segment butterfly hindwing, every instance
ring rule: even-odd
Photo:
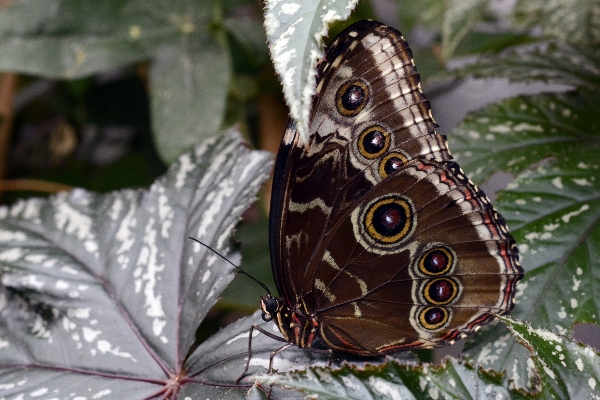
[[[512,309],[512,293],[521,273],[514,241],[503,231],[504,223],[477,187],[466,180],[455,163],[425,160],[412,162],[376,187],[356,204],[336,230],[329,233],[323,256],[315,272],[313,290],[306,290],[306,296],[313,297],[314,311],[321,324],[323,338],[332,347],[348,351],[331,337],[346,338],[358,337],[366,325],[378,333],[368,337],[370,352],[382,352],[405,346],[433,346],[454,339],[462,333],[470,333],[477,324],[492,318],[491,313],[505,313]],[[389,234],[380,238],[379,231]]]

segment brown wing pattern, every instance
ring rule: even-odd
[[[404,162],[419,157],[451,159],[444,137],[435,133],[436,125],[431,115],[429,103],[422,94],[411,51],[399,32],[375,22],[363,21],[354,25],[332,42],[318,68],[318,87],[314,102],[310,126],[311,138],[308,150],[301,144],[293,123],[289,124],[280,149],[276,166],[271,210],[272,214],[270,230],[273,268],[280,291],[292,297],[299,293],[289,285],[311,280],[311,275],[305,275],[304,268],[330,228],[349,207],[380,180],[381,159],[364,149],[364,143],[384,140],[384,147],[378,152],[387,156],[387,170],[391,172]],[[359,82],[368,88],[364,107],[356,115],[343,115],[339,111],[338,91],[347,82]]]
[[[432,346],[456,339],[459,335],[472,333],[476,326],[494,317],[489,313],[505,314],[510,311],[516,284],[522,274],[514,241],[507,232],[505,222],[492,207],[483,193],[467,179],[455,163],[430,160],[416,160],[388,178],[362,198],[329,235],[323,247],[324,252],[316,270],[314,288],[304,295],[321,324],[321,335],[331,347],[347,350],[338,342],[359,336],[366,326],[371,326],[377,335],[361,336],[361,345],[371,353],[388,351],[401,347]],[[377,235],[382,225],[379,218],[387,218],[399,234],[387,242]],[[406,206],[407,213],[399,219],[395,213],[397,204]]]
[[[422,92],[410,49],[398,31],[373,21],[362,21],[346,29],[331,43],[318,67],[318,85],[311,115],[309,147],[301,144],[293,123],[289,123],[276,162],[270,224],[271,257],[278,290],[293,311],[304,313],[319,325],[319,334],[329,348],[361,354],[374,354],[402,347],[437,345],[449,341],[491,318],[490,313],[506,313],[511,309],[516,283],[522,275],[516,248],[504,222],[481,191],[467,179],[451,158],[444,136],[438,135],[428,102]],[[366,329],[378,334],[364,335]]]

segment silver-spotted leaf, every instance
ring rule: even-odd
[[[266,3],[265,16],[265,26],[273,63],[276,71],[283,86],[284,95],[290,110],[291,117],[295,119],[304,142],[308,144],[308,135],[309,115],[312,102],[312,97],[316,89],[316,61],[323,56],[322,39],[327,33],[328,24],[335,21],[345,20],[357,4],[358,0],[329,0],[325,1],[311,0],[299,2],[288,2],[270,1]]]
[[[386,363],[378,365],[370,364],[359,366],[346,364],[332,370],[318,367],[312,367],[304,371],[275,375],[262,375],[256,378],[261,382],[276,384],[302,391],[307,396],[313,396],[322,399],[436,399],[440,398],[487,399],[510,398],[509,383],[505,376],[449,358],[439,366],[424,364],[418,365],[398,362],[390,357]]]
[[[529,324],[504,317],[500,317],[501,321],[506,324],[519,343],[530,349],[531,353],[530,359],[535,366],[535,368],[528,362],[528,389],[534,389],[541,392],[543,398],[595,399],[600,388],[600,354],[591,348],[566,337],[544,329],[533,329]]]
[[[505,218],[519,247],[525,277],[518,287],[517,303],[511,317],[526,321],[532,325],[568,335],[574,324],[582,322],[599,324],[600,308],[594,297],[599,281],[600,263],[595,255],[600,254],[600,184],[599,180],[600,128],[594,111],[598,97],[582,93],[570,93],[559,95],[543,95],[509,99],[483,109],[467,118],[450,137],[451,146],[465,170],[480,182],[498,169],[516,174],[516,178],[505,190],[501,191],[495,204]],[[508,371],[510,378],[517,387],[527,387],[529,351],[516,344],[509,333],[497,327],[488,327],[467,344],[467,356],[490,368]]]
[[[187,237],[195,237],[236,263],[241,259],[232,242],[233,230],[242,213],[255,199],[256,193],[269,171],[269,154],[248,150],[237,131],[228,131],[218,138],[208,140],[187,153],[147,190],[123,190],[102,195],[80,189],[42,199],[23,200],[10,207],[0,207],[0,265],[2,269],[0,301],[0,397],[11,398],[20,393],[45,395],[49,398],[70,398],[75,395],[90,398],[141,398],[176,392],[186,381],[185,357],[195,341],[195,331],[224,288],[233,277],[233,266]]]
[[[542,42],[538,44],[511,48],[498,54],[490,54],[481,57],[475,62],[439,75],[437,79],[444,77],[461,77],[472,76],[476,78],[506,78],[512,82],[521,82],[528,83],[538,81],[554,84],[576,87],[580,90],[596,93],[600,90],[600,56],[596,50],[565,43]]]

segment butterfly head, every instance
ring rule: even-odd
[[[262,313],[262,319],[267,322],[271,321],[273,319],[274,315],[281,311],[283,304],[278,300],[274,298],[269,294],[265,296],[262,296],[260,302],[260,306]]]

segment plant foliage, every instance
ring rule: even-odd
[[[231,14],[224,17],[228,2],[189,0],[169,3],[161,0],[21,0],[0,7],[0,69],[70,80],[148,60],[154,137],[164,160],[180,159],[148,190],[124,190],[101,195],[80,189],[43,199],[28,199],[0,209],[0,397],[7,398],[22,396],[49,398],[248,398],[317,396],[321,398],[593,398],[600,384],[598,352],[568,338],[576,323],[599,324],[600,304],[595,293],[600,283],[600,199],[599,177],[600,132],[596,109],[600,99],[600,60],[598,56],[598,0],[571,7],[558,2],[520,0],[510,17],[521,26],[511,26],[490,15],[489,0],[403,2],[402,27],[426,26],[437,38],[441,63],[461,52],[472,56],[471,62],[436,77],[455,81],[468,77],[564,84],[571,91],[509,98],[471,113],[450,135],[450,148],[469,176],[480,184],[499,170],[514,175],[514,181],[499,193],[495,205],[506,219],[519,246],[526,275],[518,290],[516,307],[511,317],[486,327],[468,341],[461,361],[450,358],[436,366],[419,362],[407,352],[381,362],[336,358],[331,369],[322,356],[294,347],[274,357],[274,374],[266,374],[270,355],[280,344],[260,334],[252,337],[253,356],[248,360],[248,330],[253,323],[277,334],[275,324],[262,322],[258,313],[231,324],[203,342],[196,341],[196,330],[233,276],[233,266],[187,237],[194,236],[237,264],[241,259],[231,236],[240,216],[252,201],[270,166],[265,154],[248,150],[234,131],[216,134],[225,116],[231,83],[239,82],[232,69],[242,53],[253,63],[261,58],[263,37],[255,22]],[[314,67],[328,22],[345,19],[357,1],[301,2],[267,1],[265,22],[272,58],[293,116],[306,128],[314,83]],[[207,136],[213,136],[188,153],[183,151]],[[247,361],[250,374],[235,384]],[[231,37],[240,51],[231,52]],[[485,35],[477,28],[486,25]]]
[[[193,371],[211,369],[202,361],[227,360],[224,350],[238,352],[244,358],[246,345],[225,347],[215,344],[198,348],[191,358],[186,357],[195,347],[195,331],[227,284],[233,279],[232,266],[214,253],[187,238],[194,237],[234,262],[241,260],[230,236],[242,213],[255,199],[255,194],[268,175],[270,164],[268,154],[247,149],[236,131],[228,131],[218,138],[207,140],[192,152],[184,154],[148,191],[124,190],[101,195],[80,189],[43,199],[34,198],[0,209],[0,264],[2,268],[0,364],[1,377],[0,396],[11,398],[21,393],[45,395],[55,398],[68,398],[75,395],[97,398],[139,398],[175,395],[187,384],[205,386],[221,397],[227,388],[213,389],[214,382],[192,377]],[[227,340],[240,333],[232,326]],[[241,329],[247,331],[251,323],[247,320]],[[225,375],[231,384],[236,377]]]

